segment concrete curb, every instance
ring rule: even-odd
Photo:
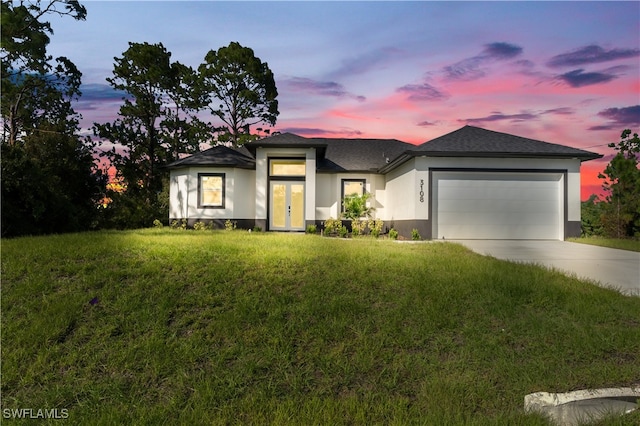
[[[562,393],[538,392],[526,395],[524,399],[524,407],[526,412],[536,412],[546,416],[559,425],[576,425],[584,422],[597,420],[606,416],[623,415],[637,409],[640,398],[640,386],[629,387],[592,389],[588,389]]]

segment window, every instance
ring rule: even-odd
[[[225,174],[220,174],[202,173],[198,175],[198,207],[205,208],[225,208]]]
[[[365,186],[366,180],[362,179],[354,180],[342,179],[342,198],[349,195],[356,195],[360,196],[364,195],[365,191]]]
[[[270,159],[270,176],[305,176],[306,172],[306,161],[303,159]]]
[[[365,179],[342,179],[342,191],[341,204],[345,197],[351,195],[356,195],[360,196],[364,195],[365,191],[365,187],[366,181]],[[342,211],[345,211],[344,205],[342,205]]]

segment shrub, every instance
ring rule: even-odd
[[[352,234],[353,236],[357,236],[363,234],[367,224],[367,222],[362,221],[358,219],[354,219],[351,224],[352,228]]]
[[[153,226],[157,228],[162,228],[163,226],[163,224],[160,220],[156,219],[153,222]]]
[[[397,240],[398,238],[398,231],[392,228],[391,228],[389,232],[389,238],[393,240]]]
[[[342,238],[346,238],[348,234],[348,230],[346,226],[341,226],[337,229],[338,235]]]
[[[370,219],[368,222],[368,226],[373,237],[378,238],[383,229],[384,223],[382,220],[378,219],[374,220],[375,219]]]
[[[331,234],[338,231],[342,226],[342,221],[336,219],[330,218],[326,220],[325,221],[325,234]]]
[[[199,231],[203,231],[207,229],[207,226],[204,222],[198,221],[194,223],[193,228],[194,230]]]
[[[262,232],[262,228],[258,226],[254,226],[253,228],[253,232]]]
[[[187,228],[187,220],[185,219],[180,220],[176,219],[175,219],[171,222],[170,227],[173,229],[183,229],[183,230]]]
[[[306,229],[306,233],[309,234],[316,234],[317,230],[317,229],[316,225],[312,224],[308,225],[307,225]]]
[[[227,219],[224,224],[226,232],[227,231],[232,231],[236,229],[237,227],[237,223],[236,221],[232,221],[229,219]]]
[[[367,202],[370,197],[370,193],[365,193],[362,195],[353,194],[344,197],[342,204],[344,208],[342,215],[345,219],[357,220],[363,217],[370,217],[375,208],[371,207],[367,207]]]
[[[412,240],[416,241],[421,240],[421,237],[418,230],[417,229],[413,229],[412,232]]]

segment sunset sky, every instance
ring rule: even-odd
[[[83,74],[82,98],[74,107],[83,115],[82,128],[87,132],[94,122],[113,121],[122,97],[112,91],[105,80],[113,70],[114,57],[120,57],[130,42],[162,43],[172,54],[172,60],[197,68],[207,52],[235,41],[253,50],[275,72],[280,114],[274,130],[307,136],[369,138],[395,138],[418,145],[468,124],[493,130],[594,151],[605,155],[604,159],[583,163],[583,200],[602,186],[597,176],[615,152],[605,145],[617,141],[625,127],[640,132],[640,2],[244,2],[191,1],[173,2],[149,2],[81,1],[88,11],[86,21],[50,18],[54,32],[48,53],[70,58]]]

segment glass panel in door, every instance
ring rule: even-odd
[[[290,225],[291,229],[304,229],[305,220],[304,215],[304,183],[290,183]]]
[[[287,207],[286,192],[286,184],[274,184],[272,186],[271,196],[272,194],[272,208],[271,221],[272,219],[271,227],[274,228],[283,229],[287,227],[286,220]]]

